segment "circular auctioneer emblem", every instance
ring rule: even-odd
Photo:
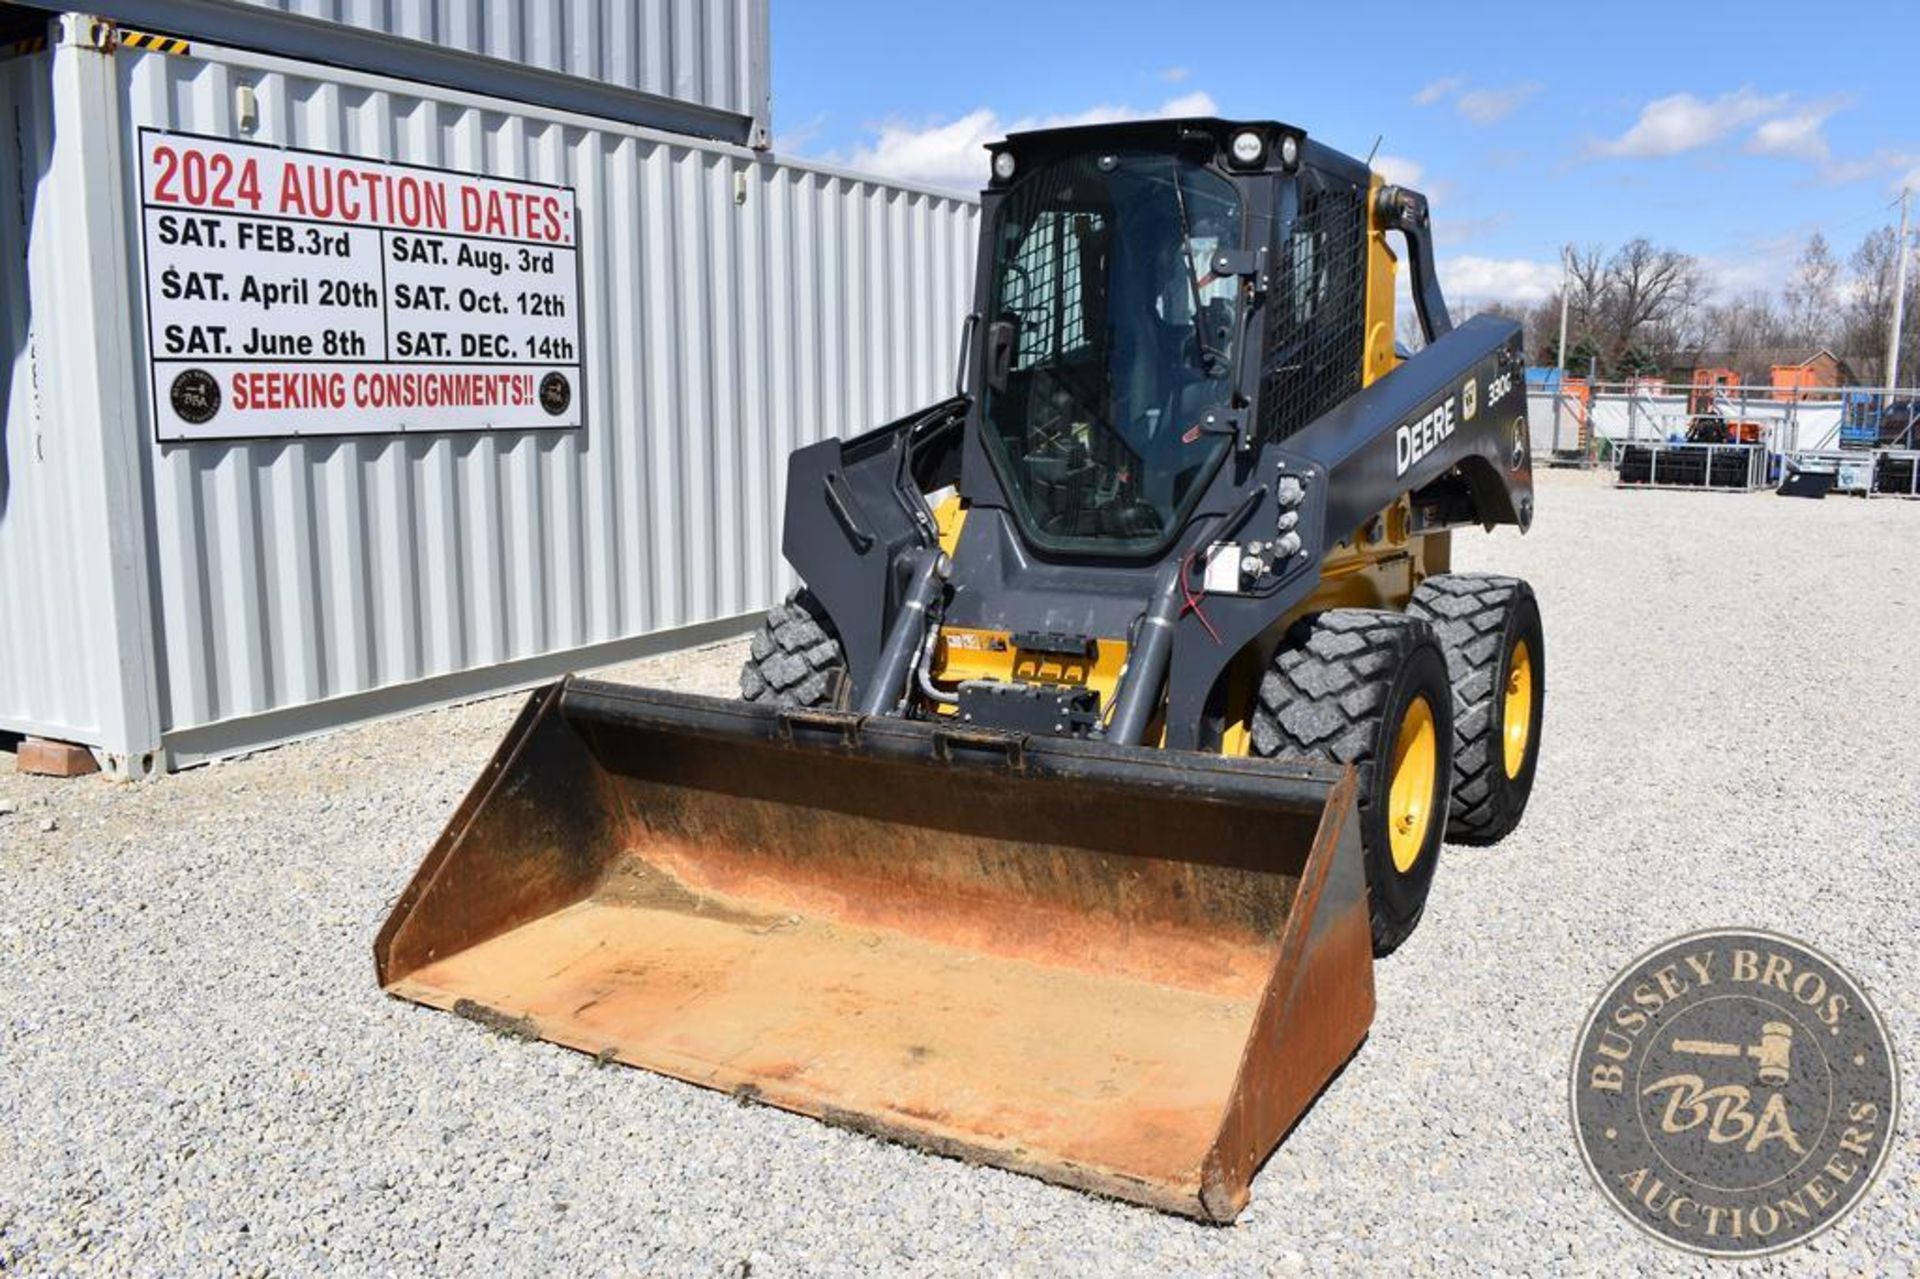
[[[189,368],[178,374],[171,384],[169,395],[171,405],[177,417],[192,425],[201,425],[211,420],[221,408],[222,396],[218,380],[203,369]]]
[[[542,380],[538,389],[539,403],[550,416],[561,416],[568,410],[572,396],[571,387],[567,377],[557,372],[549,372]]]
[[[1757,1256],[1796,1246],[1829,1227],[1864,1198],[1885,1161],[1897,1121],[1899,1072],[1884,1024],[1860,987],[1828,957],[1793,939],[1757,931],[1701,932],[1669,941],[1627,966],[1597,1001],[1581,1033],[1569,1081],[1574,1125],[1585,1162],[1615,1206],[1646,1233],[1686,1250],[1723,1257]]]

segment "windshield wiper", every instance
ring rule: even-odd
[[[1198,275],[1193,259],[1190,223],[1177,161],[1169,157],[1169,164],[1179,221],[1180,236],[1191,300],[1191,326],[1196,347],[1197,360],[1200,370],[1209,377],[1215,376],[1220,357],[1209,345],[1204,334],[1203,303]]]

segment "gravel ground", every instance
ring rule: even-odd
[[[1551,696],[1537,788],[1524,826],[1497,849],[1448,848],[1422,930],[1378,971],[1379,1015],[1371,1039],[1264,1170],[1240,1224],[1220,1230],[900,1148],[392,1001],[373,987],[369,944],[393,899],[517,709],[516,697],[431,712],[138,785],[20,778],[0,759],[0,1010],[0,1269],[611,1272],[1036,1271],[1646,1270],[1704,1266],[1647,1242],[1601,1201],[1569,1137],[1564,1072],[1580,1020],[1610,974],[1652,943],[1699,926],[1754,924],[1808,938],[1853,970],[1891,1023],[1911,1079],[1920,1059],[1920,901],[1908,883],[1920,861],[1920,789],[1913,774],[1920,504],[1612,491],[1583,476],[1546,475],[1534,534],[1460,537],[1459,566],[1522,573],[1538,588],[1550,647]],[[1899,1146],[1873,1196],[1831,1233],[1760,1268],[1856,1273],[1920,1268],[1920,1107],[1909,1097]],[[744,645],[735,641],[621,668],[637,681],[726,694]]]

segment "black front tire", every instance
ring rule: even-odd
[[[1425,620],[1391,612],[1343,608],[1296,621],[1263,677],[1251,725],[1253,753],[1262,757],[1304,759],[1354,766],[1358,782],[1358,817],[1370,902],[1374,954],[1384,956],[1401,945],[1419,924],[1437,865],[1451,786],[1446,744],[1453,740],[1452,701],[1445,660],[1433,629]],[[1394,857],[1389,823],[1391,768],[1396,743],[1415,698],[1425,698],[1437,745],[1430,790],[1424,802],[1425,828],[1415,856],[1403,867]]]
[[[1445,652],[1453,693],[1456,742],[1447,841],[1467,845],[1491,845],[1504,838],[1519,824],[1529,800],[1539,757],[1545,693],[1545,649],[1540,612],[1531,586],[1520,578],[1477,574],[1449,574],[1428,578],[1415,590],[1407,611],[1432,623]],[[1525,652],[1529,695],[1520,720],[1526,724],[1523,742],[1509,767],[1507,707],[1518,654]]]
[[[750,642],[750,653],[741,670],[740,685],[742,700],[785,707],[841,708],[848,690],[845,651],[823,608],[811,593],[802,586],[769,612]]]

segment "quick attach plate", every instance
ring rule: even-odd
[[[962,723],[991,729],[1050,736],[1084,737],[1099,721],[1099,695],[1093,689],[970,680],[959,687],[958,717]]]

